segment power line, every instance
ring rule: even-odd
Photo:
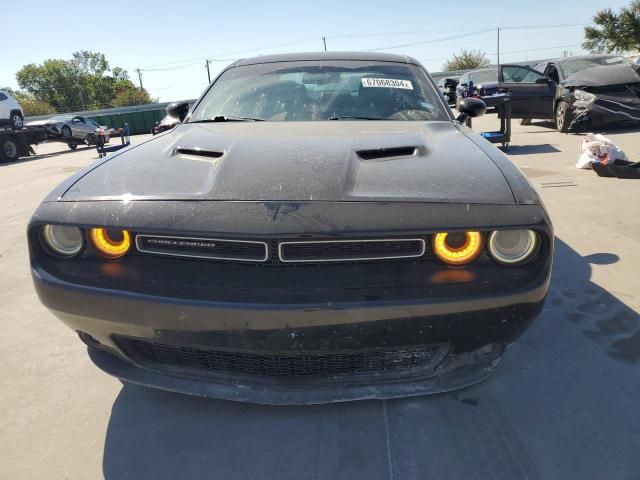
[[[347,38],[381,37],[386,36],[394,36],[411,35],[429,33],[450,32],[451,28],[437,30],[431,29],[424,30],[404,31],[369,33],[357,34],[348,34],[328,35],[326,38],[334,39]],[[585,26],[589,23],[577,23],[575,24],[540,25],[527,25],[519,26],[499,27],[502,29],[536,29],[553,28],[566,27]],[[497,27],[487,26],[486,30],[493,30]]]
[[[312,41],[316,41],[319,39],[316,37],[304,39],[283,43],[267,46],[245,50],[223,53],[225,54],[218,54],[217,57],[223,57],[229,55],[234,55],[244,53],[257,51],[261,51],[288,46],[305,43],[308,43]]]
[[[583,44],[579,43],[576,43],[578,44],[572,44],[564,45],[549,47],[538,48],[532,49],[518,50],[503,52],[500,53],[502,54],[508,54],[523,53],[539,51],[550,50],[580,46]],[[494,53],[490,54],[488,55],[497,55]]]
[[[212,62],[231,62],[239,59],[233,58],[220,58],[231,55],[261,51],[318,41],[318,37],[301,39],[255,48],[224,53],[209,57],[201,57],[149,65],[139,68],[143,71],[163,71],[176,70],[189,67],[204,60]],[[489,27],[481,30],[440,38],[381,47],[365,50],[369,51],[379,51],[423,45],[479,35],[490,32],[495,31],[496,27]],[[326,39],[355,38],[410,35],[435,32],[439,30],[423,30],[369,33],[355,34],[343,34],[323,36],[323,45]],[[588,21],[583,23],[571,23],[544,25],[522,25],[502,26],[498,27],[503,30],[525,30],[558,28],[581,27],[588,25]]]
[[[187,84],[173,85],[158,87],[153,87],[152,89],[153,91],[160,90],[167,90],[177,88],[179,88],[197,86],[206,87],[205,83],[203,82],[200,82],[196,83],[191,83]]]
[[[484,34],[485,33],[492,32],[496,29],[491,28],[468,33],[435,39],[428,40],[424,41],[401,44],[394,45],[364,50],[367,51],[375,51],[388,50],[428,44],[433,43],[437,43],[445,41],[451,40]]]
[[[332,39],[349,38],[357,38],[374,37],[393,36],[412,35],[428,33],[436,33],[447,32],[451,31],[451,27],[446,29],[435,30],[433,29],[423,30],[407,31],[385,32],[372,33],[352,34],[347,34],[329,35],[326,37]]]
[[[225,57],[228,55],[232,55],[249,52],[260,51],[287,46],[310,42],[313,41],[317,41],[317,37],[315,38],[311,38],[303,39],[256,48],[225,53],[212,56],[217,58],[207,57],[199,57],[186,60],[177,60],[169,62],[155,64],[151,64],[141,68],[144,71],[158,71],[162,69],[155,67],[161,67],[174,66],[186,64],[193,64],[204,60],[225,62],[223,61],[235,61],[239,59],[218,58]]]
[[[152,72],[167,71],[178,70],[190,67],[191,66],[200,63],[200,61],[195,61],[191,62],[179,65],[168,67],[147,68],[143,68],[139,69],[140,71],[147,72]]]
[[[584,27],[590,24],[587,22],[585,23],[564,24],[546,25],[531,25],[509,26],[500,26],[500,28],[504,30],[527,29],[546,29],[555,28],[578,27]]]

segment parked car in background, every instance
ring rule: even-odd
[[[460,80],[460,77],[446,77],[440,79],[437,83],[438,88],[443,95],[447,101],[449,105],[455,105],[456,92],[456,88]]]
[[[27,232],[34,285],[41,301],[88,345],[91,358],[101,369],[126,381],[191,394],[271,404],[307,404],[420,395],[448,391],[477,383],[491,374],[508,346],[526,330],[542,309],[549,286],[553,252],[553,231],[547,212],[523,173],[501,152],[461,122],[484,113],[486,104],[478,99],[463,98],[459,118],[455,118],[423,66],[411,57],[371,52],[316,52],[265,56],[240,60],[224,69],[191,110],[187,102],[173,102],[166,111],[182,122],[173,129],[80,171],[56,188],[41,204],[30,221]]]
[[[174,118],[169,115],[165,115],[165,117],[153,127],[152,126],[151,133],[154,135],[158,134],[171,129],[175,127],[180,122],[178,119]]]
[[[23,128],[24,124],[24,116],[23,111],[18,101],[7,92],[3,91],[0,91],[0,124],[5,125],[10,125],[12,129],[17,130]]]
[[[455,104],[457,109],[460,102],[463,98],[473,97],[478,98],[484,96],[492,95],[498,92],[498,70],[495,68],[488,68],[466,72],[460,79],[455,91]]]
[[[561,132],[610,124],[629,122],[640,122],[640,66],[631,64],[623,57],[616,55],[588,55],[556,59],[543,62],[533,68],[519,65],[500,65],[500,87],[511,91],[512,117],[526,119],[554,119],[557,130]]]
[[[96,141],[96,129],[101,128],[108,132],[108,127],[104,126],[100,126],[94,121],[88,118],[81,116],[69,114],[57,115],[48,119],[29,122],[28,125],[33,126],[37,125],[46,127],[49,138],[66,141],[72,149],[75,149],[79,143],[84,143],[87,145],[93,145]]]

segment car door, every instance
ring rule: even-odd
[[[511,92],[511,100],[512,118],[526,118],[549,119],[554,118],[554,99],[556,88],[555,82],[532,68],[520,65],[501,65],[499,69],[499,87]]]
[[[79,138],[83,139],[90,133],[92,133],[91,130],[84,117],[77,116],[72,119],[72,128],[73,136]]]

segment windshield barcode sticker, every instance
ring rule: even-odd
[[[413,90],[413,86],[411,82],[407,80],[394,79],[376,78],[362,78],[361,81],[363,87],[371,87],[394,88],[405,89],[409,90]]]

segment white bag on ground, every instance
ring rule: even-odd
[[[617,160],[628,160],[623,150],[606,137],[600,134],[589,133],[585,137],[581,145],[581,153],[576,164],[576,168],[587,169],[592,169],[592,163],[597,162],[606,164],[613,163]]]

